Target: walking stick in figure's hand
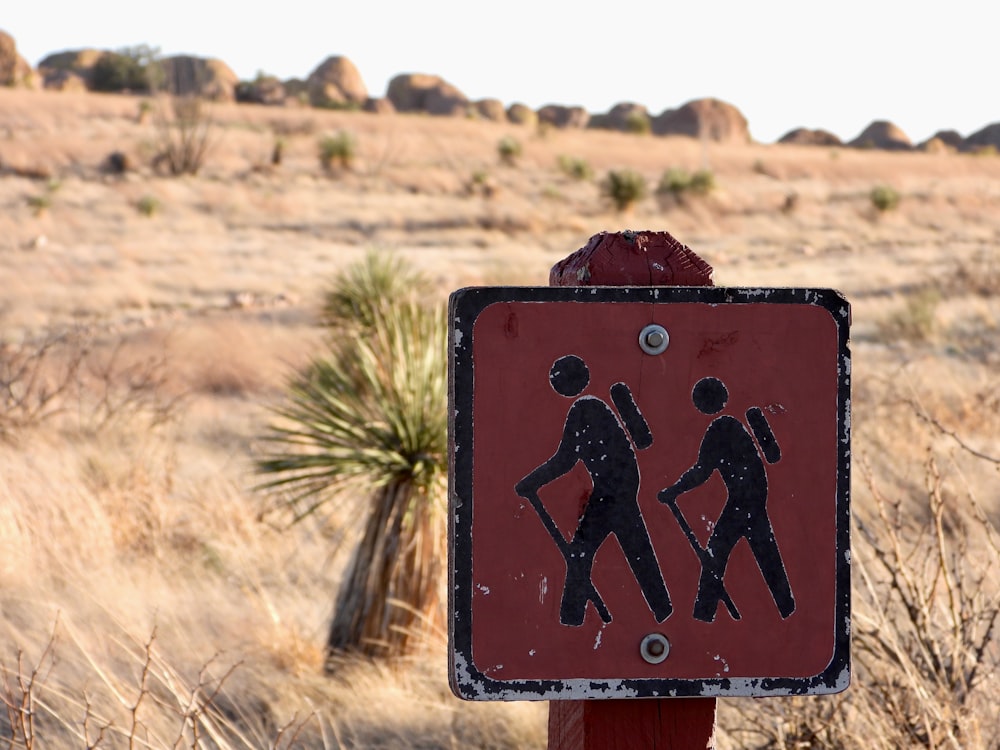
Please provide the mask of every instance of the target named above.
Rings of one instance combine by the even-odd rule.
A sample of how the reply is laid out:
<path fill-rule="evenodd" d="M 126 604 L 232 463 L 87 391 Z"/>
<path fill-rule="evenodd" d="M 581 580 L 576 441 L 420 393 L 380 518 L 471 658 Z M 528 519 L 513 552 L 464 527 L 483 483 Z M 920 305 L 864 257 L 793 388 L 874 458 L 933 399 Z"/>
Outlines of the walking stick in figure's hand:
<path fill-rule="evenodd" d="M 672 486 L 658 492 L 658 500 L 669 507 L 683 532 L 699 559 L 703 568 L 710 563 L 709 554 L 706 548 L 701 546 L 692 528 L 679 508 L 677 501 L 677 493 Z M 734 620 L 740 620 L 741 616 L 723 583 L 720 576 L 719 582 L 720 598 Z"/>
<path fill-rule="evenodd" d="M 519 484 L 515 489 L 516 493 L 529 501 L 541 520 L 545 528 L 556 544 L 567 565 L 571 564 L 569 558 L 569 544 L 564 537 L 538 496 L 537 492 L 526 489 Z M 588 578 L 586 582 L 581 583 L 585 590 L 586 597 L 593 603 L 600 617 L 605 624 L 612 621 L 611 615 L 606 605 L 594 586 L 592 581 Z"/>

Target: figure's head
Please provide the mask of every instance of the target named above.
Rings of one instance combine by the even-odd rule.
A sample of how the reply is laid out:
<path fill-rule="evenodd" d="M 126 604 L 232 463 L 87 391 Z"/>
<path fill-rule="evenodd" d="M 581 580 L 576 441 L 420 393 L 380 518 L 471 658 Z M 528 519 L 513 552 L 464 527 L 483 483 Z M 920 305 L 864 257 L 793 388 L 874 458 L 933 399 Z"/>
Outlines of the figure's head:
<path fill-rule="evenodd" d="M 722 410 L 728 400 L 728 392 L 721 380 L 713 377 L 707 377 L 698 381 L 692 390 L 692 400 L 697 409 L 707 415 L 715 414 Z"/>
<path fill-rule="evenodd" d="M 570 398 L 577 396 L 584 390 L 589 383 L 589 371 L 585 363 L 580 357 L 573 355 L 567 355 L 557 359 L 550 370 L 549 379 L 554 390 L 561 395 Z"/>

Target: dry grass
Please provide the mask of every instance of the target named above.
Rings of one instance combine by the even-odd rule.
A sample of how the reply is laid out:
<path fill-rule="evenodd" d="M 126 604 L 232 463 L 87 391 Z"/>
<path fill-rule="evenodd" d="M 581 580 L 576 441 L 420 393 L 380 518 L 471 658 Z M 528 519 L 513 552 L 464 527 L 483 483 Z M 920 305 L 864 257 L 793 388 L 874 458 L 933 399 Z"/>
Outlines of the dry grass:
<path fill-rule="evenodd" d="M 258 520 L 262 499 L 251 490 L 253 444 L 287 375 L 323 344 L 316 322 L 329 278 L 373 248 L 391 249 L 424 273 L 441 295 L 466 284 L 545 284 L 549 267 L 599 231 L 625 228 L 599 195 L 599 180 L 612 169 L 635 168 L 653 185 L 667 168 L 712 169 L 718 188 L 703 199 L 663 210 L 653 197 L 639 203 L 628 218 L 631 228 L 668 229 L 714 265 L 718 284 L 834 286 L 853 301 L 854 439 L 873 481 L 855 481 L 854 507 L 882 545 L 897 545 L 906 561 L 914 550 L 949 550 L 937 572 L 971 584 L 997 558 L 982 519 L 997 519 L 1000 418 L 996 373 L 1000 348 L 1000 159 L 769 146 L 731 147 L 603 132 L 560 132 L 437 118 L 221 105 L 211 109 L 218 137 L 197 177 L 176 178 L 155 174 L 156 124 L 139 120 L 140 98 L 0 90 L 0 337 L 5 365 L 46 349 L 26 405 L 63 381 L 49 416 L 4 410 L 9 438 L 0 444 L 0 734 L 13 747 L 373 747 L 378 748 L 543 747 L 545 705 L 467 705 L 448 695 L 442 643 L 394 669 L 346 661 L 333 679 L 322 677 L 323 645 L 343 560 L 338 517 L 290 528 Z M 873 746 L 996 747 L 997 645 L 979 654 L 983 669 L 963 702 L 914 668 L 913 651 L 859 656 L 855 687 L 839 698 L 724 702 L 720 744 L 734 746 Z M 858 535 L 858 627 L 894 632 L 901 592 Z M 357 154 L 352 171 L 329 180 L 315 157 L 319 134 L 344 130 L 357 136 Z M 937 593 L 922 637 L 952 648 L 955 632 L 946 595 L 950 583 L 925 584 Z M 876 217 L 868 196 L 876 184 L 890 184 L 903 195 L 897 210 Z M 516 169 L 496 167 L 497 141 L 512 134 L 523 147 Z M 114 177 L 101 166 L 116 149 L 128 154 L 136 168 Z M 981 614 L 997 610 L 995 575 L 971 605 Z M 585 160 L 596 179 L 575 180 L 560 168 L 560 158 Z M 161 209 L 147 218 L 135 206 L 151 194 Z M 898 678 L 901 704 L 894 706 L 881 690 Z M 466 189 L 480 172 L 489 180 L 489 192 Z M 31 197 L 50 194 L 45 211 L 32 210 Z M 284 143 L 281 164 L 269 163 L 278 137 Z M 922 717 L 907 735 L 900 717 Z M 898 501 L 907 522 L 891 520 Z"/>

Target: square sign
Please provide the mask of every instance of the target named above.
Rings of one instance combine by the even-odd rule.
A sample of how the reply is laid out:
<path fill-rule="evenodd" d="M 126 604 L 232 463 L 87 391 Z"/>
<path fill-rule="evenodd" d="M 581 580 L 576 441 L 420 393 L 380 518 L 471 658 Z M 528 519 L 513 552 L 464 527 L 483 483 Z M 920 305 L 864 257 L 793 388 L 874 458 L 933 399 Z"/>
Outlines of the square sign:
<path fill-rule="evenodd" d="M 450 299 L 450 682 L 457 696 L 478 700 L 537 700 L 684 696 L 751 696 L 832 693 L 849 683 L 850 571 L 849 522 L 850 406 L 849 304 L 835 290 L 698 287 L 491 287 L 459 290 Z"/>

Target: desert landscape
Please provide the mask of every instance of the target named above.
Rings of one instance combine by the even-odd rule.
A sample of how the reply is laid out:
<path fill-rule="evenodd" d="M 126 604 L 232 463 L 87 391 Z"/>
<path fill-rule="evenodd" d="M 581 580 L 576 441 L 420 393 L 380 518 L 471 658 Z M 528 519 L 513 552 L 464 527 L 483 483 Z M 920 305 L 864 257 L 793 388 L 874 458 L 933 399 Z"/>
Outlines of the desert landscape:
<path fill-rule="evenodd" d="M 546 704 L 472 704 L 450 696 L 443 633 L 432 633 L 412 655 L 391 661 L 344 657 L 331 667 L 324 649 L 335 595 L 356 530 L 354 498 L 336 497 L 322 512 L 294 525 L 273 494 L 260 491 L 255 461 L 292 376 L 332 345 L 320 311 L 334 278 L 373 253 L 411 267 L 431 283 L 430 303 L 443 306 L 450 291 L 469 285 L 546 285 L 550 267 L 602 231 L 667 230 L 713 266 L 717 286 L 833 286 L 851 300 L 853 320 L 854 681 L 848 692 L 830 697 L 720 701 L 718 747 L 998 747 L 1000 556 L 996 528 L 1000 514 L 1000 161 L 992 151 L 892 151 L 836 145 L 764 144 L 458 117 L 203 101 L 185 121 L 171 97 L 4 88 L 0 90 L 0 611 L 0 737 L 9 747 L 426 748 L 518 748 L 546 746 Z M 203 148 L 195 174 L 172 174 L 163 154 L 186 136 Z M 628 176 L 633 190 L 617 203 L 611 175 Z M 701 175 L 700 189 L 679 178 Z"/>

